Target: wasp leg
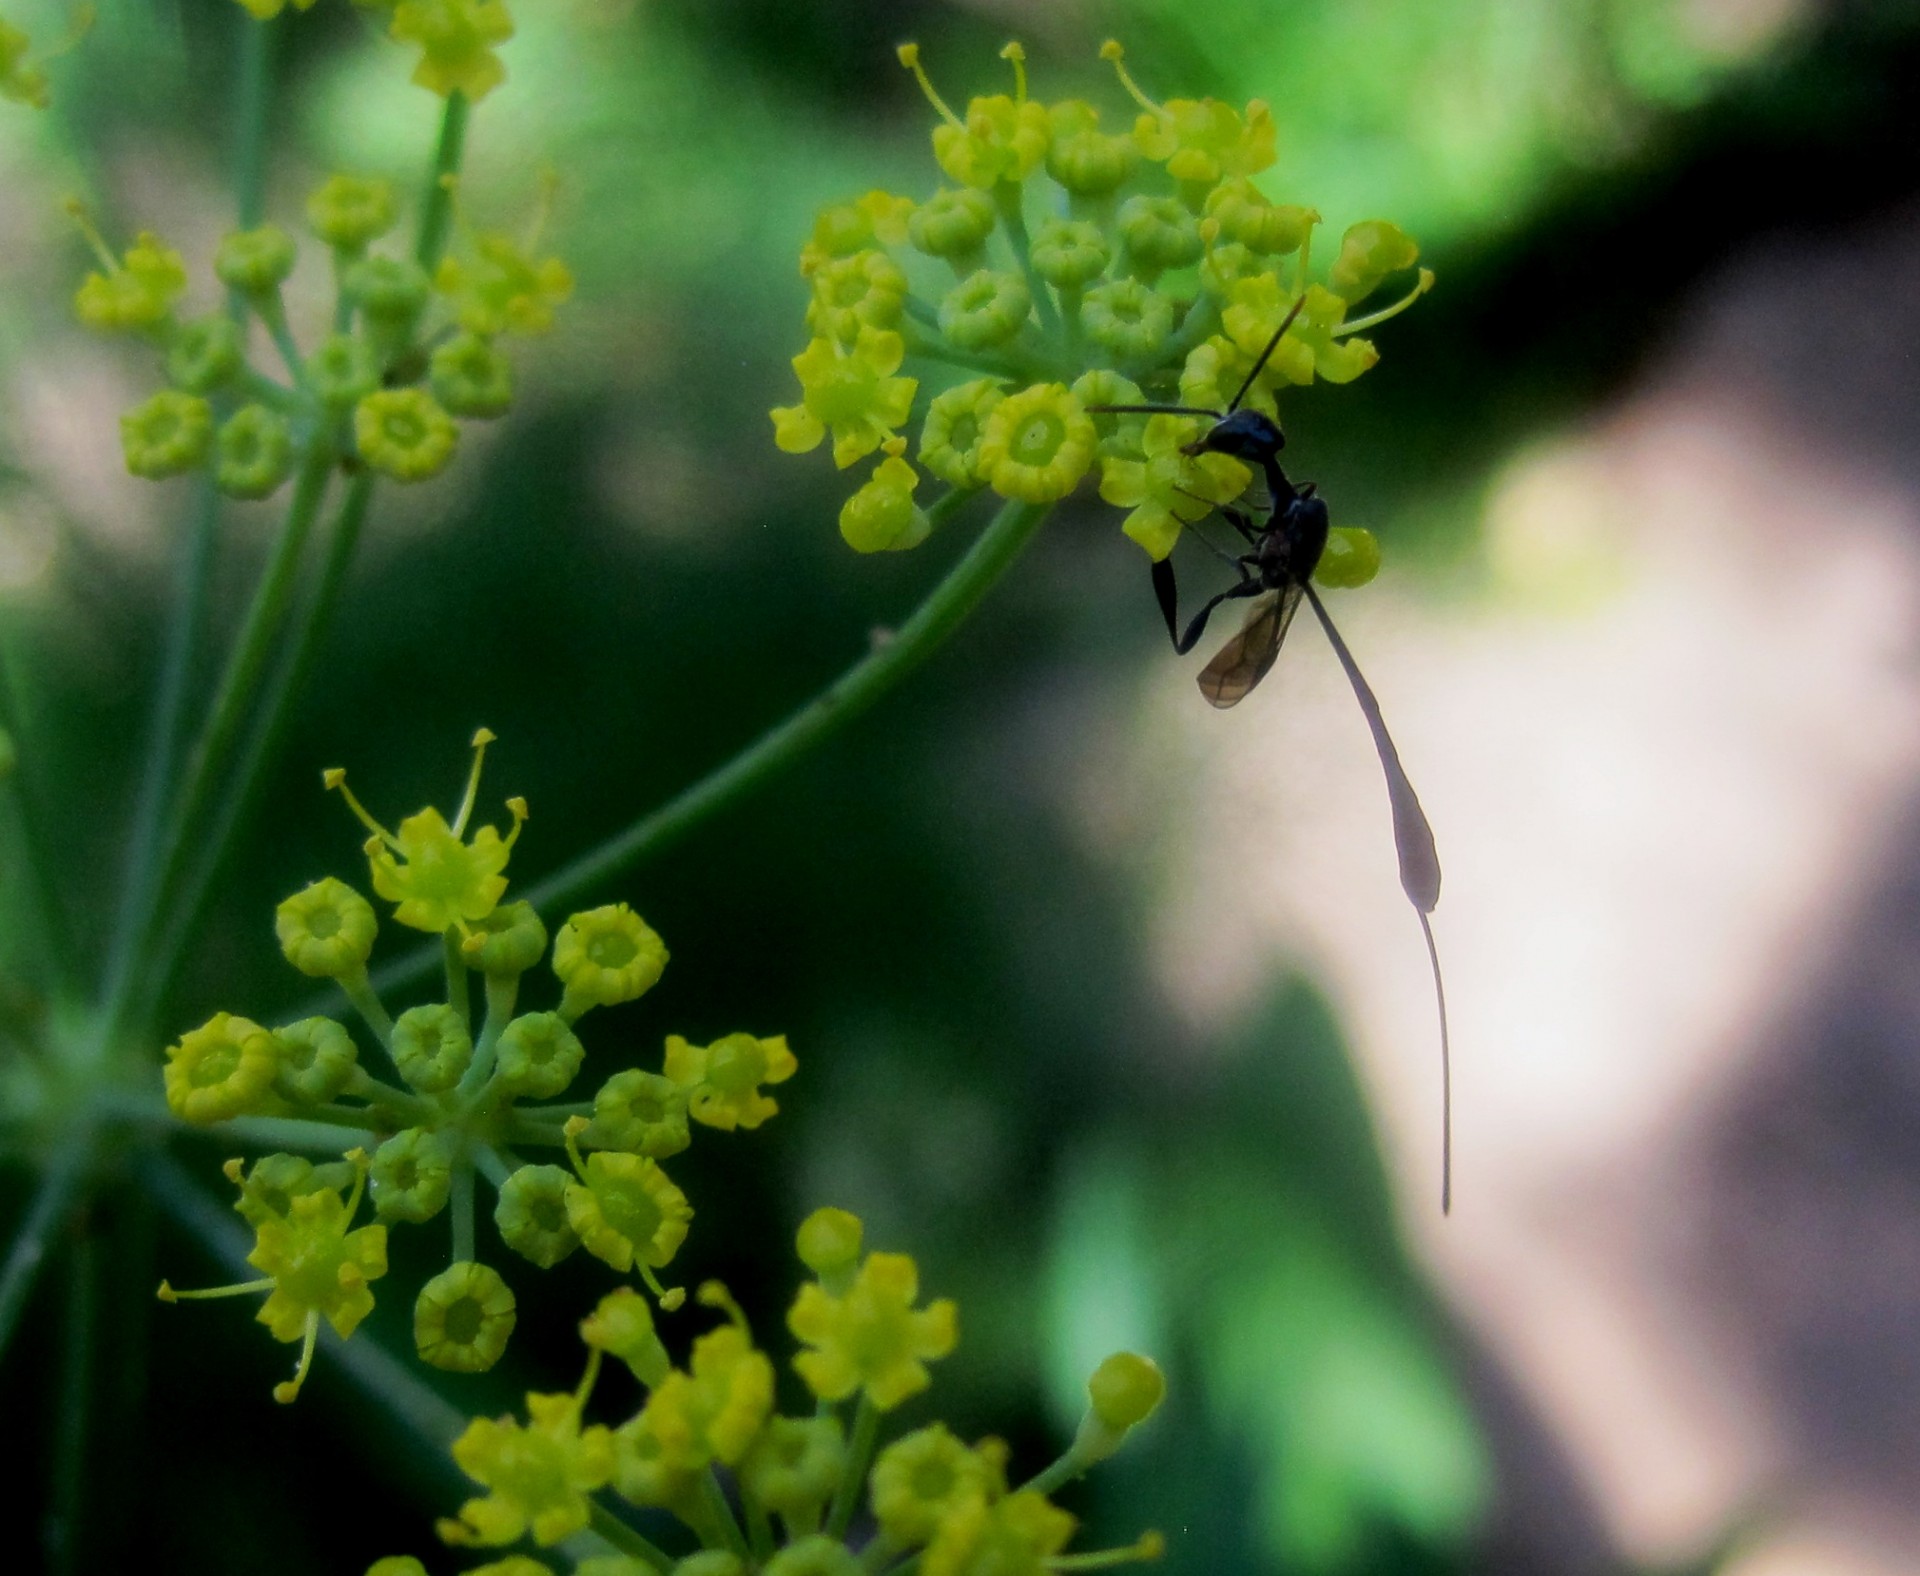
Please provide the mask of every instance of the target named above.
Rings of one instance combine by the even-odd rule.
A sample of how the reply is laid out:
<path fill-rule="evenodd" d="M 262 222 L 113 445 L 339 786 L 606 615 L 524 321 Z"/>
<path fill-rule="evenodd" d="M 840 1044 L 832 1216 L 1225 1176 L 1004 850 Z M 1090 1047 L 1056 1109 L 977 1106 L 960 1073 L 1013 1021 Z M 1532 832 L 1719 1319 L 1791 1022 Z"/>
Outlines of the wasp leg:
<path fill-rule="evenodd" d="M 1244 560 L 1236 564 L 1243 578 L 1239 583 L 1207 601 L 1191 621 L 1183 634 L 1179 633 L 1176 580 L 1170 560 L 1159 560 L 1152 565 L 1151 573 L 1154 589 L 1170 639 L 1177 654 L 1187 654 L 1202 636 L 1212 612 L 1224 602 L 1257 594 L 1264 589 L 1262 582 L 1251 571 Z"/>

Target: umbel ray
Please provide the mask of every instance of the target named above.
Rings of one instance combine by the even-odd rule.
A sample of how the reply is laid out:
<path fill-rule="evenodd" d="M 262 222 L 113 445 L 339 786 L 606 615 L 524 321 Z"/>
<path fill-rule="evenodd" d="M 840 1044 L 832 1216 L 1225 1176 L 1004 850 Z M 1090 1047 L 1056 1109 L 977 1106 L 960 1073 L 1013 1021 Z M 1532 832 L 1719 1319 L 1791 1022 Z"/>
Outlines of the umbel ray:
<path fill-rule="evenodd" d="M 1172 404 L 1091 406 L 1095 412 L 1192 415 L 1210 418 L 1213 425 L 1182 450 L 1189 455 L 1217 451 L 1251 464 L 1262 473 L 1271 503 L 1264 522 L 1232 506 L 1219 509 L 1248 549 L 1231 560 L 1238 582 L 1209 599 L 1181 632 L 1177 611 L 1177 588 L 1170 556 L 1151 565 L 1154 591 L 1175 651 L 1185 655 L 1199 641 L 1213 612 L 1226 601 L 1249 600 L 1242 627 L 1207 664 L 1196 680 L 1203 695 L 1215 708 L 1230 708 L 1246 697 L 1271 670 L 1300 601 L 1307 600 L 1331 644 L 1366 719 L 1387 784 L 1402 888 L 1416 911 L 1431 966 L 1440 1030 L 1442 1105 L 1442 1211 L 1450 1213 L 1452 1156 L 1450 1039 L 1441 968 L 1430 919 L 1440 896 L 1441 872 L 1432 830 L 1389 734 L 1377 700 L 1310 580 L 1328 541 L 1329 511 L 1312 483 L 1295 486 L 1278 464 L 1285 437 L 1273 419 L 1241 404 L 1305 303 L 1300 297 L 1277 328 L 1224 412 Z"/>

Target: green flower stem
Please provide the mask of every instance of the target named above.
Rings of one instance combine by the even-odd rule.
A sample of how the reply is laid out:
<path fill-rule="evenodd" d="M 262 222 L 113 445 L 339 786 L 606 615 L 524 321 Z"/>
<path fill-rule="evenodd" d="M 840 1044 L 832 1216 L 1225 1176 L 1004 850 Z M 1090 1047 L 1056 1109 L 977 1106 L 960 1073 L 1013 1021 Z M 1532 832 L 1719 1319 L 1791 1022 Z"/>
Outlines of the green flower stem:
<path fill-rule="evenodd" d="M 669 802 L 530 889 L 525 897 L 543 912 L 565 906 L 602 881 L 663 850 L 719 810 L 724 809 L 860 715 L 911 672 L 963 623 L 1028 543 L 1052 507 L 1007 501 L 968 552 L 894 635 L 847 670 L 825 690 L 741 753 Z"/>
<path fill-rule="evenodd" d="M 382 1047 L 391 1057 L 391 1042 L 394 1024 L 363 968 L 356 973 L 339 977 L 337 982 L 342 992 L 379 1040 Z"/>
<path fill-rule="evenodd" d="M 253 303 L 256 313 L 266 328 L 290 376 L 296 385 L 304 385 L 306 381 L 304 360 L 288 326 L 281 297 L 277 289 L 272 296 L 256 299 Z"/>
<path fill-rule="evenodd" d="M 747 1562 L 752 1557 L 747 1540 L 728 1500 L 714 1468 L 710 1465 L 700 1476 L 700 1492 L 714 1530 L 731 1550 Z"/>
<path fill-rule="evenodd" d="M 320 582 L 293 634 L 291 651 L 270 677 L 258 709 L 259 718 L 235 767 L 224 784 L 221 799 L 178 911 L 179 923 L 169 928 L 157 946 L 139 1011 L 150 1011 L 170 984 L 187 940 L 198 933 L 198 924 L 228 851 L 258 792 L 267 765 L 277 754 L 296 697 L 305 691 L 325 633 L 336 611 L 347 574 L 370 507 L 375 479 L 367 472 L 350 482 L 329 536 Z"/>
<path fill-rule="evenodd" d="M 775 1552 L 777 1542 L 772 1524 L 765 1508 L 748 1486 L 742 1475 L 736 1478 L 744 1511 L 749 1543 L 754 1563 L 763 1565 Z"/>
<path fill-rule="evenodd" d="M 550 913 L 570 904 L 601 883 L 669 847 L 712 816 L 755 789 L 864 712 L 918 666 L 962 624 L 1019 555 L 1051 511 L 1052 504 L 1030 504 L 1005 500 L 988 527 L 889 641 L 876 646 L 819 694 L 738 754 L 656 810 L 645 815 L 527 891 L 524 897 L 538 910 Z M 382 988 L 393 988 L 421 979 L 434 965 L 435 951 L 426 947 L 380 971 Z M 958 491 L 941 497 L 928 511 L 938 522 L 974 495 Z"/>
<path fill-rule="evenodd" d="M 62 1344 L 58 1390 L 59 1397 L 53 1457 L 52 1500 L 42 1527 L 42 1543 L 49 1576 L 66 1576 L 82 1567 L 90 1422 L 92 1411 L 98 1289 L 98 1256 L 89 1233 L 78 1232 L 67 1261 L 68 1281 L 61 1333 Z"/>
<path fill-rule="evenodd" d="M 544 1123 L 531 1119 L 516 1111 L 512 1116 L 509 1124 L 508 1135 L 513 1142 L 546 1146 L 563 1146 L 565 1142 L 564 1124 Z"/>
<path fill-rule="evenodd" d="M 216 784 L 222 780 L 270 656 L 281 635 L 303 551 L 323 504 L 335 455 L 328 444 L 319 443 L 304 464 L 284 522 L 221 679 L 208 719 L 193 753 L 185 784 L 169 823 L 159 867 L 161 874 L 134 929 L 135 944 L 128 950 L 121 974 L 110 982 L 103 1032 L 109 1044 L 124 1024 L 139 960 L 153 950 L 163 927 L 182 934 L 191 928 L 185 914 L 166 915 L 187 873 L 193 834 Z"/>
<path fill-rule="evenodd" d="M 1031 258 L 1031 241 L 1025 225 L 1022 206 L 1023 188 L 1018 182 L 1002 181 L 996 185 L 992 195 L 1028 286 L 1042 330 L 1051 338 L 1059 337 L 1059 312 L 1049 287 L 1037 274 Z"/>
<path fill-rule="evenodd" d="M 1051 1464 L 1019 1487 L 1020 1491 L 1031 1490 L 1048 1496 L 1065 1484 L 1083 1475 L 1092 1463 L 1081 1460 L 1071 1448 Z"/>
<path fill-rule="evenodd" d="M 497 1189 L 505 1184 L 516 1166 L 494 1146 L 482 1143 L 473 1146 L 472 1157 L 476 1168 Z"/>
<path fill-rule="evenodd" d="M 836 1539 L 844 1539 L 876 1447 L 881 1411 L 863 1389 L 857 1405 L 851 1439 L 827 1519 L 827 1534 Z"/>
<path fill-rule="evenodd" d="M 466 966 L 460 950 L 460 933 L 454 926 L 442 934 L 442 953 L 448 1001 L 464 1028 L 471 1035 L 471 1003 Z"/>
<path fill-rule="evenodd" d="M 616 1551 L 641 1561 L 658 1572 L 666 1573 L 675 1561 L 597 1499 L 591 1499 L 590 1504 L 590 1530 Z"/>
<path fill-rule="evenodd" d="M 472 1064 L 458 1086 L 456 1096 L 459 1102 L 470 1106 L 478 1097 L 482 1097 L 494 1068 L 499 1040 L 513 1014 L 517 999 L 519 977 L 486 975 L 484 979 L 486 1003 L 486 1018 L 475 1048 Z"/>
<path fill-rule="evenodd" d="M 38 1187 L 0 1268 L 0 1353 L 5 1351 L 45 1258 L 51 1238 L 61 1227 L 77 1199 L 93 1157 L 95 1135 L 88 1127 L 55 1145 L 49 1163 L 41 1175 Z"/>
<path fill-rule="evenodd" d="M 911 322 L 903 322 L 900 330 L 909 356 L 1016 381 L 1034 382 L 1055 378 L 1060 369 L 1051 358 L 1034 354 L 1031 347 L 1019 347 L 1021 355 L 966 352 L 953 347 L 936 334 L 928 334 Z"/>
<path fill-rule="evenodd" d="M 236 125 L 233 178 L 239 229 L 255 229 L 264 219 L 268 140 L 266 133 L 272 98 L 274 51 L 280 29 L 272 23 L 262 23 L 244 15 L 232 18 L 240 30 L 236 95 Z"/>
<path fill-rule="evenodd" d="M 1204 295 L 1193 302 L 1181 324 L 1168 344 L 1153 360 L 1156 367 L 1172 362 L 1177 365 L 1183 364 L 1190 353 L 1220 328 L 1220 304 L 1210 296 Z"/>
<path fill-rule="evenodd" d="M 72 926 L 51 875 L 57 865 L 44 811 L 46 801 L 39 789 L 41 767 L 45 764 L 29 738 L 5 651 L 0 650 L 0 722 L 13 736 L 17 756 L 14 771 L 0 792 L 12 804 L 28 893 L 35 911 L 35 928 L 43 942 L 42 949 L 55 982 L 63 987 L 75 983 L 78 974 Z"/>
<path fill-rule="evenodd" d="M 462 1153 L 452 1168 L 449 1208 L 452 1234 L 452 1261 L 457 1264 L 473 1261 L 475 1250 L 475 1163 L 470 1155 Z"/>
<path fill-rule="evenodd" d="M 367 1124 L 368 1112 L 360 1111 L 360 1123 L 335 1125 L 327 1121 L 296 1118 L 242 1117 L 233 1119 L 212 1130 L 190 1130 L 225 1140 L 234 1140 L 244 1149 L 302 1151 L 328 1154 L 337 1158 L 342 1150 L 342 1127 L 360 1126 L 365 1143 L 378 1142 L 378 1132 Z"/>
<path fill-rule="evenodd" d="M 416 245 L 416 259 L 431 275 L 445 250 L 453 212 L 452 182 L 461 168 L 470 103 L 465 94 L 456 90 L 448 95 L 444 109 L 434 163 L 422 200 L 420 229 Z"/>

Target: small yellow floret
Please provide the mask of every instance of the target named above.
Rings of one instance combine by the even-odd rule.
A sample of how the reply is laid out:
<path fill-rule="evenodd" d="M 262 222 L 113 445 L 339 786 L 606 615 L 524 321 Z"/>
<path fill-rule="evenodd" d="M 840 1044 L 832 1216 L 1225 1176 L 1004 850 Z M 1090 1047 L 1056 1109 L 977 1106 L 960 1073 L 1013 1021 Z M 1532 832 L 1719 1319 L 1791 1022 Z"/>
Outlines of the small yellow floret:
<path fill-rule="evenodd" d="M 926 1363 L 949 1355 L 957 1341 L 957 1311 L 951 1300 L 943 1299 L 917 1310 L 918 1278 L 915 1262 L 904 1254 L 875 1253 L 868 1256 L 847 1292 L 837 1297 L 815 1282 L 803 1286 L 788 1316 L 789 1329 L 809 1348 L 793 1359 L 795 1370 L 821 1400 L 840 1401 L 860 1389 L 882 1411 L 895 1407 L 930 1384 Z"/>
<path fill-rule="evenodd" d="M 507 1545 L 528 1534 L 542 1547 L 551 1547 L 585 1527 L 591 1515 L 590 1493 L 606 1484 L 613 1471 L 613 1441 L 609 1430 L 600 1425 L 581 1427 L 581 1394 L 528 1394 L 526 1425 L 511 1418 L 473 1420 L 452 1447 L 453 1458 L 470 1477 L 490 1490 L 487 1498 L 470 1500 L 461 1508 L 458 1521 L 441 1520 L 438 1529 L 444 1541 L 456 1544 Z"/>
<path fill-rule="evenodd" d="M 747 1033 L 734 1033 L 701 1048 L 676 1035 L 667 1037 L 664 1068 L 666 1077 L 690 1091 L 690 1115 L 702 1124 L 723 1130 L 756 1128 L 779 1110 L 777 1103 L 760 1092 L 760 1085 L 785 1083 L 798 1069 L 784 1035 L 762 1039 Z"/>
<path fill-rule="evenodd" d="M 458 91 L 476 103 L 506 79 L 506 71 L 494 48 L 514 36 L 514 24 L 503 0 L 401 0 L 394 8 L 389 30 L 392 39 L 419 45 L 423 55 L 411 79 L 418 85 L 446 98 Z"/>

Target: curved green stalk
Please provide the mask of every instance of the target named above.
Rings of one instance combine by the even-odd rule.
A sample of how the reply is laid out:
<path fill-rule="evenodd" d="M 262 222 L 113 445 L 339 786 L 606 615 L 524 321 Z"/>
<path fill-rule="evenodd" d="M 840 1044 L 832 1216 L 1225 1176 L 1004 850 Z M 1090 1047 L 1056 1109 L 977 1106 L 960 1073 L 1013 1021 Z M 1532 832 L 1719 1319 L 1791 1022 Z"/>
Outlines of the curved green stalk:
<path fill-rule="evenodd" d="M 1005 501 L 982 535 L 891 638 L 881 642 L 820 693 L 741 752 L 672 799 L 529 889 L 523 897 L 544 913 L 561 908 L 613 876 L 666 849 L 711 816 L 739 800 L 862 713 L 929 656 L 968 617 L 1028 543 L 1053 506 Z M 439 962 L 439 948 L 429 945 L 379 972 L 380 987 L 393 988 L 421 978 Z M 971 495 L 954 492 L 939 500 L 929 512 L 937 518 L 950 512 Z"/>
<path fill-rule="evenodd" d="M 57 1145 L 0 1269 L 0 1353 L 5 1351 L 46 1257 L 51 1237 L 60 1229 L 81 1188 L 92 1158 L 93 1138 L 89 1131 L 72 1137 Z"/>
<path fill-rule="evenodd" d="M 107 1008 L 102 1021 L 103 1038 L 109 1044 L 124 1023 L 139 963 L 149 952 L 167 906 L 178 898 L 181 881 L 189 874 L 190 836 L 231 756 L 273 650 L 279 640 L 294 589 L 300 559 L 323 502 L 335 456 L 330 444 L 320 443 L 306 459 L 268 563 L 231 652 L 206 723 L 196 745 L 164 839 L 158 877 L 131 932 L 134 939 L 108 986 Z"/>
<path fill-rule="evenodd" d="M 465 94 L 456 90 L 448 95 L 443 113 L 435 159 L 422 200 L 421 226 L 416 245 L 416 260 L 431 274 L 445 249 L 453 215 L 453 179 L 458 175 L 464 152 L 464 143 L 470 103 Z"/>
<path fill-rule="evenodd" d="M 193 936 L 228 852 L 255 799 L 267 764 L 277 756 L 295 699 L 305 691 L 324 636 L 333 619 L 369 511 L 374 483 L 370 473 L 361 473 L 350 483 L 331 530 L 319 586 L 298 621 L 290 649 L 267 682 L 256 710 L 258 718 L 242 752 L 226 778 L 220 800 L 199 847 L 198 855 L 173 905 L 176 921 L 155 944 L 150 966 L 128 1018 L 136 1022 L 159 1003 L 171 981 L 187 941 Z"/>

